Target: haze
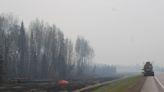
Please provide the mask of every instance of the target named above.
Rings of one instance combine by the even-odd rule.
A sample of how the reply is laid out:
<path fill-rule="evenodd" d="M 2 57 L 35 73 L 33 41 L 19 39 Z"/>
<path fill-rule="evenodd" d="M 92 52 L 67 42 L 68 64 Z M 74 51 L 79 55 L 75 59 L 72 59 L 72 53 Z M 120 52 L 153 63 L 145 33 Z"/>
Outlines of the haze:
<path fill-rule="evenodd" d="M 20 19 L 23 19 L 24 23 L 28 25 L 30 21 L 36 18 L 42 19 L 53 24 L 56 24 L 65 34 L 69 38 L 74 39 L 79 35 L 81 35 L 88 39 L 90 43 L 93 47 L 96 55 L 94 61 L 98 63 L 112 64 L 116 64 L 131 65 L 141 64 L 147 60 L 153 61 L 154 63 L 159 65 L 163 65 L 164 57 L 164 26 L 163 28 L 164 22 L 164 0 L 1 0 L 0 3 L 1 8 L 0 9 L 0 13 L 5 13 L 12 12 L 14 15 L 21 16 Z"/>

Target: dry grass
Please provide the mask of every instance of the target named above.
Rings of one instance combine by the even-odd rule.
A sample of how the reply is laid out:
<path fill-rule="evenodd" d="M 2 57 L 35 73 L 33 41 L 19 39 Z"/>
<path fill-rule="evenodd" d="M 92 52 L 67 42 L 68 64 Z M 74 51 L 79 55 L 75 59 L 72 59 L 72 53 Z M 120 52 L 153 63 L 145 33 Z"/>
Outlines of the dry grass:
<path fill-rule="evenodd" d="M 143 78 L 145 77 L 139 76 L 135 76 L 133 77 L 128 78 L 121 80 L 117 81 L 111 84 L 98 88 L 91 92 L 140 92 L 140 88 L 141 89 L 145 79 Z"/>

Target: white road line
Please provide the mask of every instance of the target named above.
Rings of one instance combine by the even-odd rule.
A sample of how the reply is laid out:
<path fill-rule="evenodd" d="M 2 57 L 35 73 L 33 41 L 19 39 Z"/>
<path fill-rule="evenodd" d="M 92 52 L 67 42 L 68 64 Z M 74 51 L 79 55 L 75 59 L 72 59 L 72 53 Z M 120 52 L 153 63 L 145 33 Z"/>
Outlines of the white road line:
<path fill-rule="evenodd" d="M 154 77 L 155 79 L 164 91 L 164 86 L 156 76 Z"/>

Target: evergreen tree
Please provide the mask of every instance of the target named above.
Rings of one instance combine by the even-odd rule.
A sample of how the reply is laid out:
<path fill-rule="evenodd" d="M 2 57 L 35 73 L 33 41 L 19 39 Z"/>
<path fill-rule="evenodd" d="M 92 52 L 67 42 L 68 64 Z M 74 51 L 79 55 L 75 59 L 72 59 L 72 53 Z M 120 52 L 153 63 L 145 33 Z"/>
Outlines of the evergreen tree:
<path fill-rule="evenodd" d="M 18 71 L 18 76 L 21 77 L 25 77 L 26 74 L 25 74 L 27 71 L 27 60 L 26 55 L 27 57 L 26 53 L 27 55 L 27 44 L 25 30 L 23 21 L 22 21 L 20 29 L 19 39 L 18 42 L 19 40 L 18 44 L 19 48 L 19 52 L 20 56 L 19 54 L 20 58 L 19 56 L 20 59 L 18 65 L 19 73 Z"/>

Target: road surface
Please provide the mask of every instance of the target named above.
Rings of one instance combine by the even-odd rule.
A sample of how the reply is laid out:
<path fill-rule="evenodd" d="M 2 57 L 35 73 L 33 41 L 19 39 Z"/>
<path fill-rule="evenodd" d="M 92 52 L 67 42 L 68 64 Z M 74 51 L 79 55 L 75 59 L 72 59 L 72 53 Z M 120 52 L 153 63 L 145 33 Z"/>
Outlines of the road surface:
<path fill-rule="evenodd" d="M 159 73 L 161 74 L 157 74 L 153 77 L 150 76 L 146 78 L 146 80 L 141 90 L 141 92 L 164 92 L 164 73 Z"/>

